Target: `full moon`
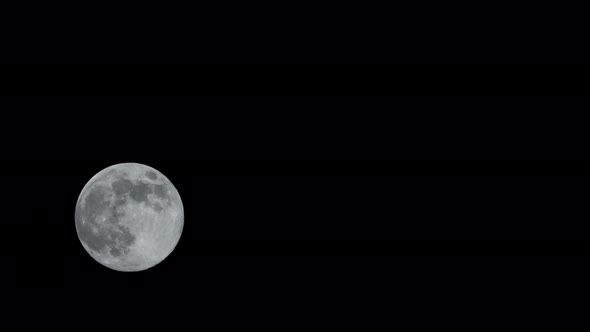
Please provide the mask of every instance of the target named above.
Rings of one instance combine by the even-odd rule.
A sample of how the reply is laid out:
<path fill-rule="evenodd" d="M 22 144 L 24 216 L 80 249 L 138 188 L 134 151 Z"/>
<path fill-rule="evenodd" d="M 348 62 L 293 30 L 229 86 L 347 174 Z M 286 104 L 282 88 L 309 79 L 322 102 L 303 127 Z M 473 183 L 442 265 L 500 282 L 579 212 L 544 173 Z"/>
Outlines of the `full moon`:
<path fill-rule="evenodd" d="M 154 168 L 139 163 L 122 163 L 105 168 L 90 179 L 81 192 L 76 205 L 75 218 L 76 229 L 80 242 L 92 258 L 106 267 L 119 271 L 140 271 L 148 269 L 160 263 L 173 251 L 179 240 L 183 229 L 184 219 L 184 209 L 178 192 L 168 178 Z"/>

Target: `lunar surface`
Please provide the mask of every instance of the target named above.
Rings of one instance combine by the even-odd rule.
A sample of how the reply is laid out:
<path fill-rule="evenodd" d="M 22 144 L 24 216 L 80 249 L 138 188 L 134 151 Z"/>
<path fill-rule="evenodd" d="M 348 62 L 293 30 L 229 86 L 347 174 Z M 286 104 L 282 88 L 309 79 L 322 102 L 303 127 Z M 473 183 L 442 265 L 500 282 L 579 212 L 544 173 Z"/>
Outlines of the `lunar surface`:
<path fill-rule="evenodd" d="M 135 163 L 124 163 L 111 166 L 99 172 L 84 187 L 77 201 L 75 216 L 75 222 L 78 236 L 84 248 L 96 261 L 109 268 L 119 271 L 141 271 L 150 268 L 163 261 L 174 249 L 178 242 L 182 232 L 184 221 L 184 212 L 182 203 L 178 192 L 171 182 L 160 172 L 148 166 Z"/>

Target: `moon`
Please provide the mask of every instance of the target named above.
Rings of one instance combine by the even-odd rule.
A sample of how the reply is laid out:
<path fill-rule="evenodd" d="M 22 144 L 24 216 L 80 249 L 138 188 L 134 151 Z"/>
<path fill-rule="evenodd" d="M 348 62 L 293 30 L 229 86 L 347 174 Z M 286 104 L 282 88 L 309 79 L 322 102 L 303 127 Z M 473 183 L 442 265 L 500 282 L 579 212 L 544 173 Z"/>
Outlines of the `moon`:
<path fill-rule="evenodd" d="M 167 177 L 152 167 L 136 163 L 121 163 L 105 168 L 90 179 L 81 192 L 77 201 L 75 215 L 75 225 L 80 242 L 92 258 L 102 265 L 117 271 L 143 271 L 158 264 L 171 254 L 180 239 L 184 223 L 184 208 L 178 191 Z"/>

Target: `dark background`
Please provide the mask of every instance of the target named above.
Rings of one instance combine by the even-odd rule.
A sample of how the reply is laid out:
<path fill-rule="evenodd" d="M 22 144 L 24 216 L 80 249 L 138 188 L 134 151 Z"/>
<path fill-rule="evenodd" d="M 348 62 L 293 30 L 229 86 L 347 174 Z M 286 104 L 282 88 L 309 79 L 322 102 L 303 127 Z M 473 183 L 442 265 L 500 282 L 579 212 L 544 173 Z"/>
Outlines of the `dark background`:
<path fill-rule="evenodd" d="M 3 207 L 0 240 L 0 299 L 8 308 L 1 318 L 15 318 L 21 329 L 31 325 L 90 328 L 204 329 L 211 325 L 224 329 L 333 329 L 338 325 L 364 331 L 376 326 L 397 329 L 408 323 L 419 328 L 506 326 L 505 321 L 544 324 L 556 317 L 560 330 L 578 315 L 587 296 L 587 198 L 589 175 L 587 114 L 589 83 L 586 10 L 569 6 L 472 3 L 438 3 L 326 4 L 191 2 L 191 6 L 164 5 L 52 4 L 0 10 L 0 201 Z M 162 263 L 142 273 L 112 272 L 92 260 L 80 245 L 74 227 L 74 204 L 85 183 L 101 169 L 119 162 L 138 162 L 153 166 L 168 176 L 179 190 L 185 207 L 185 228 L 176 250 Z M 557 319 L 561 308 L 568 314 Z"/>
<path fill-rule="evenodd" d="M 201 10 L 199 19 L 173 16 L 163 22 L 152 16 L 133 15 L 149 23 L 136 24 L 119 10 L 125 29 L 112 20 L 93 20 L 90 14 L 70 15 L 76 25 L 47 14 L 52 24 L 12 24 L 2 43 L 1 106 L 3 234 L 1 244 L 3 296 L 19 299 L 10 308 L 34 317 L 19 323 L 61 323 L 79 317 L 86 326 L 103 323 L 175 327 L 178 322 L 197 328 L 210 324 L 231 328 L 303 326 L 320 319 L 326 329 L 338 322 L 364 330 L 379 322 L 445 325 L 475 319 L 487 324 L 503 317 L 527 317 L 524 308 L 567 303 L 564 294 L 578 294 L 575 279 L 585 280 L 588 250 L 586 218 L 590 159 L 587 154 L 588 69 L 576 19 L 567 14 L 568 26 L 561 25 L 551 16 L 502 9 L 503 18 L 481 10 L 466 16 L 457 8 L 455 18 L 435 9 L 417 11 L 420 21 L 402 11 L 370 10 L 381 15 L 358 20 L 347 14 L 310 10 L 317 19 L 286 20 L 284 14 L 269 16 L 276 24 L 266 24 L 235 10 L 249 24 L 225 24 Z M 141 162 L 162 171 L 177 186 L 185 206 L 185 228 L 176 250 L 162 263 L 142 273 L 122 273 L 106 269 L 90 258 L 78 241 L 74 225 L 75 201 L 86 182 L 101 169 L 119 162 Z"/>
<path fill-rule="evenodd" d="M 411 2 L 399 3 L 335 4 L 322 2 L 304 3 L 232 3 L 210 2 L 163 6 L 137 6 L 129 4 L 97 5 L 90 3 L 73 6 L 62 4 L 40 5 L 33 8 L 12 4 L 3 10 L 0 62 L 27 64 L 89 64 L 119 63 L 130 64 L 187 64 L 191 63 L 222 64 L 352 64 L 468 64 L 579 64 L 588 62 L 588 54 L 584 42 L 587 27 L 584 8 L 574 6 L 534 5 L 513 3 L 501 4 L 477 3 L 425 3 Z"/>
<path fill-rule="evenodd" d="M 285 288 L 292 292 L 331 287 L 357 279 L 363 284 L 372 278 L 400 278 L 411 284 L 416 277 L 441 264 L 455 273 L 484 260 L 506 265 L 522 259 L 529 263 L 541 258 L 584 259 L 588 253 L 586 211 L 590 164 L 584 146 L 586 132 L 577 130 L 583 119 L 575 111 L 586 106 L 585 96 L 292 96 L 135 96 L 60 96 L 56 97 L 22 96 L 1 99 L 6 116 L 2 165 L 3 201 L 7 209 L 3 256 L 7 267 L 5 276 L 19 289 L 50 289 L 73 295 L 84 288 L 145 287 L 214 298 L 242 292 L 268 296 Z M 180 192 L 185 210 L 185 228 L 177 248 L 164 262 L 145 272 L 128 274 L 109 270 L 94 262 L 79 243 L 74 226 L 74 207 L 81 189 L 92 176 L 107 166 L 122 162 L 140 162 L 154 167 L 168 176 Z"/>

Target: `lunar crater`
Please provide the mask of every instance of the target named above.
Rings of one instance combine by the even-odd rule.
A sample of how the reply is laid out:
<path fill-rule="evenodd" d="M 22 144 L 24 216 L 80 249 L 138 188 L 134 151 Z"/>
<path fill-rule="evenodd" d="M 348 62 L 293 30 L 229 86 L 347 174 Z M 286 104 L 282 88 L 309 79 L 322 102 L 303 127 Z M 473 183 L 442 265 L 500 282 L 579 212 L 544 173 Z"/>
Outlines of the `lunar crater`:
<path fill-rule="evenodd" d="M 115 270 L 126 271 L 140 271 L 156 265 L 170 254 L 179 240 L 184 220 L 182 203 L 176 189 L 166 177 L 156 170 L 146 165 L 128 163 L 115 165 L 101 171 L 88 182 L 80 194 L 76 209 L 76 226 L 80 241 L 91 256 L 100 263 Z"/>

